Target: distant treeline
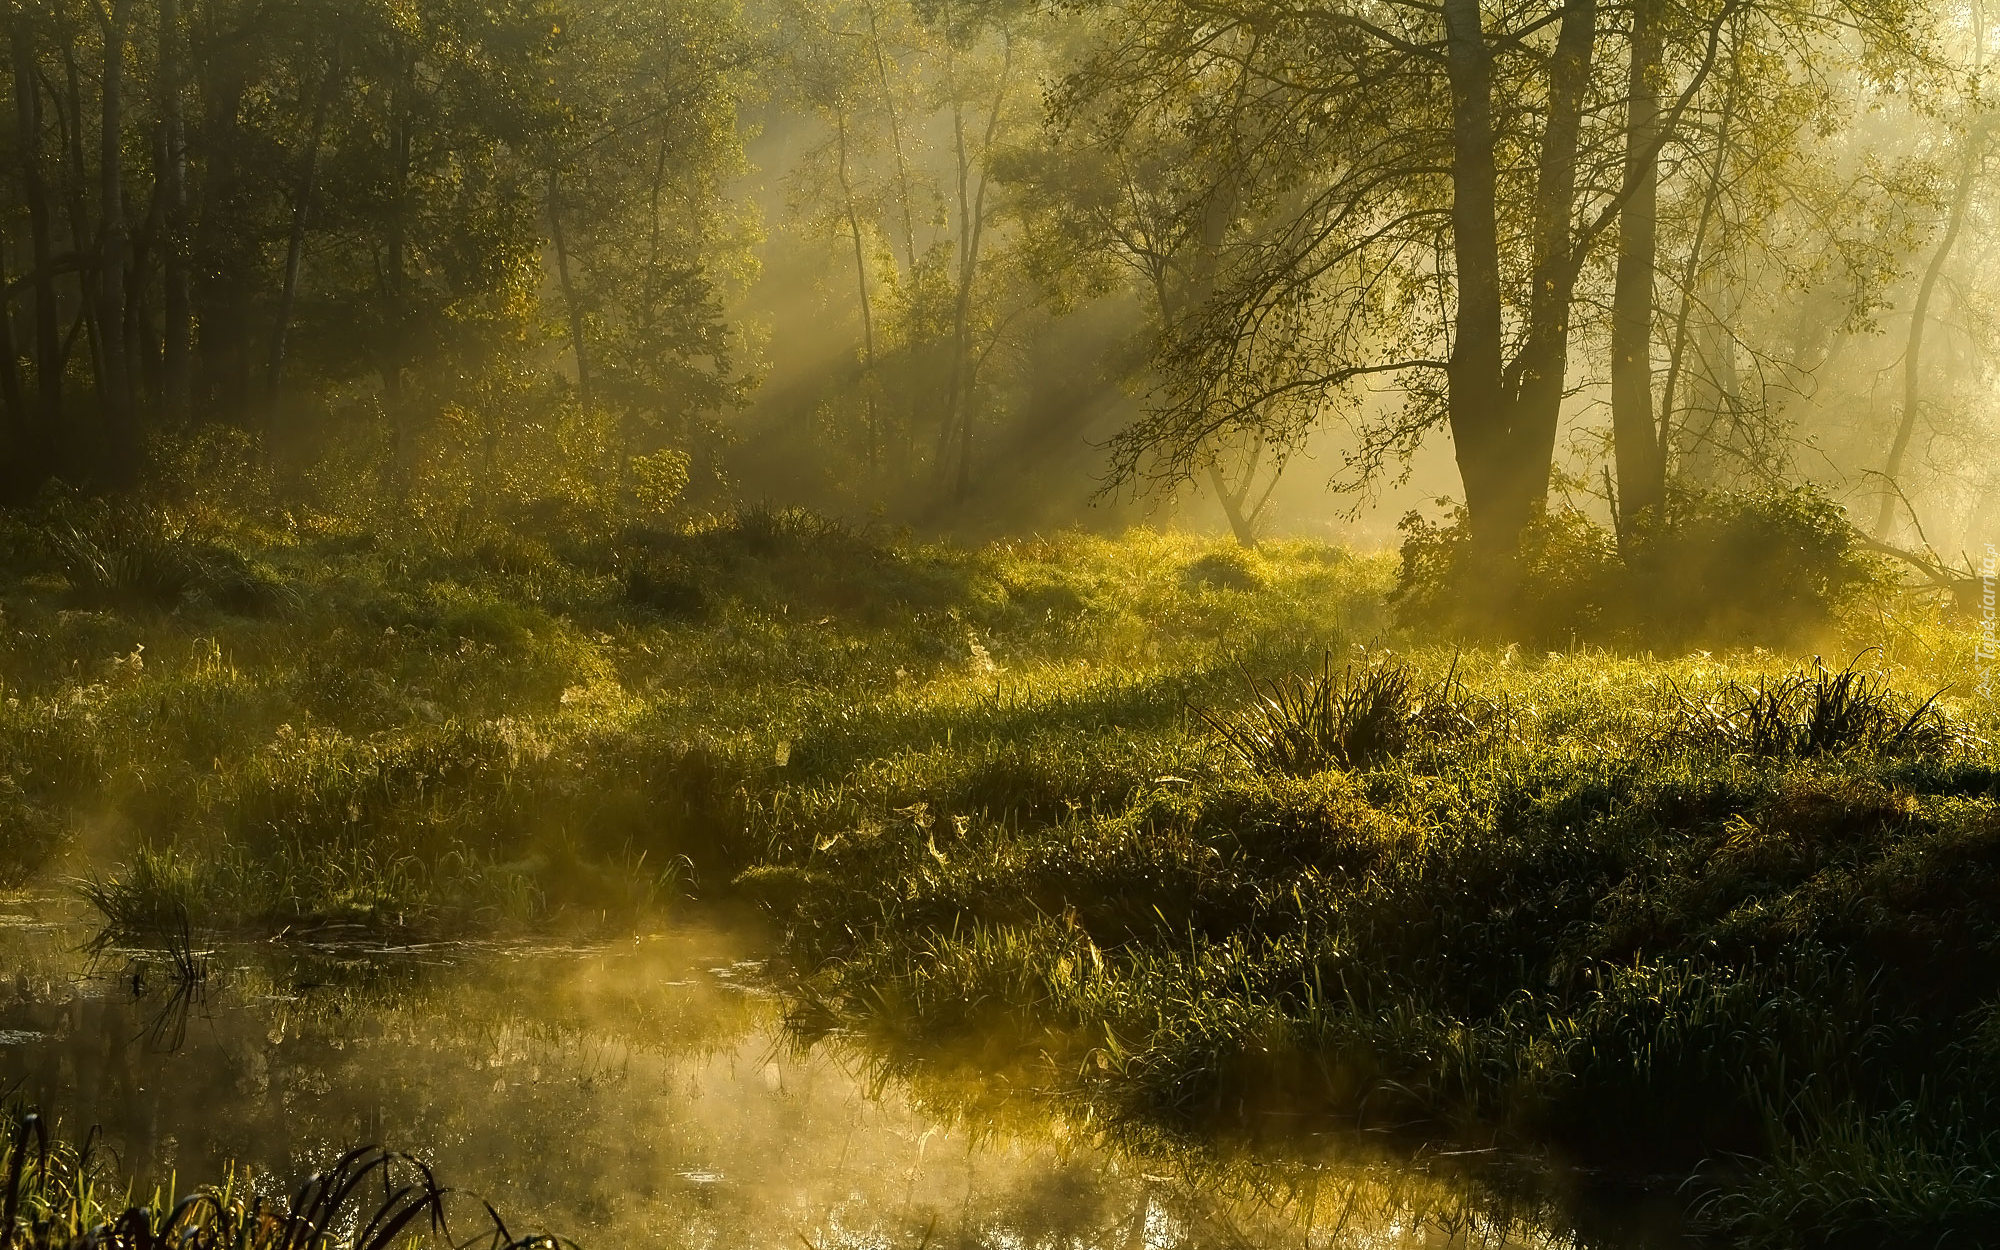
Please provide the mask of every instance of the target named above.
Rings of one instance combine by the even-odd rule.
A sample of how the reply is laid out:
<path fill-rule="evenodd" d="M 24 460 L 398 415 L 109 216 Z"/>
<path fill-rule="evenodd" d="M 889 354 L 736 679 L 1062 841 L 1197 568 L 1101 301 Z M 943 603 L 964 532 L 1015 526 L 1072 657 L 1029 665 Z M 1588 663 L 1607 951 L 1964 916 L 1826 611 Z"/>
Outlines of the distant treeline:
<path fill-rule="evenodd" d="M 133 481 L 153 435 L 194 424 L 245 433 L 243 444 L 280 452 L 306 415 L 336 400 L 374 417 L 363 434 L 406 484 L 446 440 L 497 459 L 503 438 L 559 383 L 583 395 L 581 428 L 547 450 L 600 458 L 602 472 L 622 471 L 631 455 L 691 446 L 689 424 L 714 416 L 737 385 L 720 301 L 709 272 L 721 184 L 739 154 L 728 68 L 740 55 L 732 16 L 699 0 L 383 4 L 374 0 L 20 0 L 5 15 L 10 103 L 0 187 L 7 315 L 0 318 L 0 378 L 6 417 L 4 492 L 19 500 L 54 476 L 115 486 Z M 546 359 L 557 336 L 575 352 L 558 378 Z"/>
<path fill-rule="evenodd" d="M 887 505 L 912 518 L 1031 488 L 1039 466 L 1087 452 L 1099 481 L 1212 491 L 1244 540 L 1253 540 L 1278 475 L 1315 433 L 1342 430 L 1345 485 L 1380 479 L 1425 439 L 1449 430 L 1475 547 L 1510 550 L 1555 492 L 1597 494 L 1629 536 L 1666 519 L 1680 488 L 1765 488 L 1809 477 L 1869 507 L 1884 539 L 1926 509 L 1969 535 L 1996 500 L 1983 395 L 1998 317 L 1967 277 L 1991 246 L 1984 0 L 1554 0 L 1500 13 L 1477 5 L 1128 0 L 1056 8 L 997 0 L 16 0 L 5 16 L 8 117 L 0 132 L 0 396 L 7 417 L 0 494 L 27 499 L 52 478 L 114 488 L 169 470 L 208 484 L 231 473 L 374 495 L 417 517 L 503 502 L 545 512 L 777 493 L 850 510 Z"/>

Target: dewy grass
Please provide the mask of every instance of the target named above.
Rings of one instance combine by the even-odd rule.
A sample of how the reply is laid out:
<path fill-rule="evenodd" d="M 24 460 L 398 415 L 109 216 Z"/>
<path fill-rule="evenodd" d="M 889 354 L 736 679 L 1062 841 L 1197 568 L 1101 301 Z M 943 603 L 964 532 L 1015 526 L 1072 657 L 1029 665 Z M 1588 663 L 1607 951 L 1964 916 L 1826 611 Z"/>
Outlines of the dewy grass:
<path fill-rule="evenodd" d="M 446 546 L 298 528 L 221 535 L 286 584 L 285 605 L 260 617 L 191 596 L 170 610 L 76 600 L 58 564 L 19 557 L 0 586 L 0 823 L 10 876 L 89 878 L 108 919 L 135 929 L 185 912 L 198 928 L 620 926 L 691 893 L 759 902 L 778 933 L 803 1027 L 867 1031 L 896 1053 L 1018 1065 L 1121 1122 L 1170 1127 L 1328 1123 L 1531 1147 L 1651 1175 L 1695 1176 L 1714 1220 L 1768 1242 L 1787 1202 L 1831 1228 L 1879 1190 L 1900 1236 L 1920 1237 L 1984 1202 L 1975 1150 L 2000 1124 L 2000 770 L 1993 712 L 1970 695 L 1974 636 L 1952 620 L 1886 604 L 1820 646 L 1862 659 L 1831 673 L 1767 651 L 1666 656 L 1454 647 L 1388 621 L 1391 563 L 1297 542 L 1241 554 L 1186 535 L 1065 535 L 969 548 L 913 543 L 774 512 L 674 531 L 549 543 L 496 535 Z M 1327 731 L 1326 749 L 1267 768 L 1190 708 L 1230 724 L 1245 687 L 1336 690 L 1393 670 L 1401 697 L 1359 699 L 1408 733 Z M 1852 1109 L 1885 1170 L 1836 1193 L 1834 1145 L 1806 1092 Z M 1955 1187 L 1951 1200 L 1900 1200 L 1917 1182 Z"/>

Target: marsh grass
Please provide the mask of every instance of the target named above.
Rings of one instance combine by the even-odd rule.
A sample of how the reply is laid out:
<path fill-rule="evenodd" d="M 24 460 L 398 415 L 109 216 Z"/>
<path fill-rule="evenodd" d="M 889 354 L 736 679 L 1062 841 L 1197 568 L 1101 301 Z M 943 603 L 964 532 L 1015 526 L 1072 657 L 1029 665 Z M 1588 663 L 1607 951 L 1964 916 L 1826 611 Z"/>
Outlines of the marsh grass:
<path fill-rule="evenodd" d="M 1919 1099 L 1952 1126 L 1911 1146 L 1948 1157 L 2000 1129 L 1988 1024 L 2000 1014 L 2000 781 L 1992 709 L 1969 696 L 1973 633 L 1947 617 L 1887 603 L 1848 620 L 1842 648 L 1876 648 L 1838 672 L 1759 650 L 1663 655 L 1445 643 L 1388 619 L 1393 562 L 1289 542 L 1241 553 L 1186 535 L 1064 535 L 963 549 L 769 513 L 588 540 L 360 535 L 301 526 L 231 538 L 300 592 L 282 618 L 245 616 L 185 596 L 175 608 L 80 608 L 45 565 L 21 566 L 0 592 L 0 810 L 16 872 L 81 876 L 108 920 L 136 932 L 185 913 L 209 929 L 415 931 L 628 927 L 689 895 L 761 905 L 779 938 L 799 1028 L 860 1034 L 914 1064 L 954 1055 L 1080 1102 L 1093 1120 L 1171 1133 L 1347 1126 L 1406 1140 L 1510 1145 L 1783 1202 L 1783 1176 L 1833 1175 L 1798 1098 L 1821 1089 L 1873 1125 Z M 698 612 L 632 593 L 641 564 L 699 588 Z M 1755 1232 L 1762 1206 L 1716 1202 L 1713 1218 Z"/>
<path fill-rule="evenodd" d="M 1707 1193 L 1699 1209 L 1709 1225 L 1729 1229 L 1753 1244 L 1781 1246 L 1987 1245 L 2000 1218 L 2000 1139 L 1990 1134 L 1969 1139 L 1953 1109 L 1906 1104 L 1871 1117 L 1850 1108 L 1822 1109 L 1812 1119 L 1810 1135 L 1782 1142 L 1769 1160 L 1751 1166 L 1741 1183 Z"/>
<path fill-rule="evenodd" d="M 38 1114 L 16 1117 L 3 1159 L 5 1192 L 0 1197 L 0 1250 L 64 1250 L 73 1246 L 106 1250 L 388 1250 L 399 1246 L 440 1245 L 462 1250 L 559 1250 L 569 1244 L 549 1235 L 513 1236 L 490 1206 L 484 1206 L 485 1230 L 463 1240 L 454 1239 L 447 1216 L 447 1193 L 426 1164 L 412 1156 L 368 1146 L 347 1151 L 300 1184 L 287 1203 L 260 1194 L 251 1174 L 232 1170 L 222 1181 L 184 1195 L 161 1189 L 142 1202 L 130 1191 L 108 1187 L 93 1135 L 78 1146 L 54 1138 Z"/>
<path fill-rule="evenodd" d="M 124 871 L 116 875 L 93 874 L 72 882 L 74 889 L 96 909 L 105 924 L 96 945 L 104 947 L 121 938 L 183 938 L 191 943 L 199 901 L 196 868 L 189 858 L 170 849 L 140 848 L 135 852 Z"/>
<path fill-rule="evenodd" d="M 2000 928 L 2000 786 L 1989 750 L 1990 710 L 1935 692 L 1938 651 L 1912 650 L 1845 677 L 1769 655 L 1658 661 L 1579 652 L 1526 661 L 1513 652 L 1417 650 L 1410 672 L 1428 664 L 1449 696 L 1399 700 L 1412 727 L 1429 704 L 1446 724 L 1356 768 L 1337 751 L 1243 750 L 1241 721 L 1195 717 L 1195 739 L 1224 749 L 1159 763 L 1151 779 L 1037 819 L 949 808 L 791 851 L 791 878 L 756 877 L 750 889 L 781 885 L 803 988 L 795 1019 L 804 1030 L 863 1027 L 902 1055 L 954 1055 L 976 1069 L 1025 1064 L 1016 1081 L 1069 1091 L 1106 1122 L 1258 1135 L 1324 1123 L 1419 1141 L 1539 1148 L 1642 1174 L 1687 1173 L 1713 1227 L 1752 1244 L 1809 1244 L 1850 1224 L 1929 1241 L 1984 1210 L 1988 1174 L 1953 1155 L 2000 1128 L 1984 1043 L 2000 992 L 1989 945 Z M 1780 748 L 1753 752 L 1718 732 L 1689 742 L 1683 692 L 1749 700 L 1763 683 L 1791 735 Z M 1332 740 L 1357 672 L 1324 664 L 1248 714 L 1259 727 L 1284 715 Z M 1806 1102 L 1822 1096 L 1880 1122 L 1871 1139 L 1896 1168 L 1848 1174 L 1847 1198 L 1828 1187 L 1843 1167 Z M 1914 1135 L 1891 1112 L 1916 1098 L 1936 1117 Z M 1872 1224 L 1854 1215 L 1867 1202 L 1885 1212 Z M 1793 1233 L 1770 1213 L 1788 1201 Z"/>
<path fill-rule="evenodd" d="M 13 876 L 58 870 L 90 877 L 112 923 L 141 928 L 179 902 L 209 926 L 435 928 L 541 923 L 622 923 L 690 890 L 714 890 L 769 852 L 887 820 L 918 802 L 955 815 L 970 807 L 1033 820 L 1126 793 L 1142 775 L 1204 764 L 1211 751 L 1182 730 L 1184 705 L 1216 696 L 1241 664 L 1265 674 L 1378 625 L 1386 568 L 1301 544 L 1253 555 L 1265 593 L 1187 586 L 1186 570 L 1216 544 L 1144 534 L 1114 541 L 1077 535 L 970 550 L 910 543 L 786 513 L 753 513 L 674 531 L 558 541 L 462 541 L 457 554 L 417 541 L 310 531 L 236 533 L 230 540 L 282 574 L 299 599 L 281 618 L 245 616 L 185 595 L 173 605 L 87 600 L 25 541 L 10 584 L 0 577 L 0 817 Z M 642 559 L 667 561 L 706 596 L 698 619 L 631 600 L 629 570 Z"/>

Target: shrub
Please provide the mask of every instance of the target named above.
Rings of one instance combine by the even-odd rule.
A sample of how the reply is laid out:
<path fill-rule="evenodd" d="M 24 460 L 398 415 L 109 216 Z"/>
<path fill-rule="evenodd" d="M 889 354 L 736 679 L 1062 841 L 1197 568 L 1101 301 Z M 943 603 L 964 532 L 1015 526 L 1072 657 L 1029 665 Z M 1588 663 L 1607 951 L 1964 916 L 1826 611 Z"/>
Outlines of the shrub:
<path fill-rule="evenodd" d="M 1254 591 L 1262 588 L 1263 581 L 1252 564 L 1250 555 L 1240 548 L 1227 548 L 1207 553 L 1191 562 L 1183 574 L 1183 585 L 1192 590 L 1205 587 L 1236 591 Z"/>
<path fill-rule="evenodd" d="M 628 602 L 672 618 L 691 619 L 700 617 L 709 606 L 709 596 L 697 574 L 684 562 L 670 557 L 642 552 L 627 565 L 624 575 L 625 594 Z"/>
<path fill-rule="evenodd" d="M 48 861 L 60 846 L 63 831 L 60 816 L 24 791 L 18 779 L 9 773 L 0 773 L 0 886 L 17 886 Z"/>
<path fill-rule="evenodd" d="M 1413 512 L 1402 519 L 1402 563 L 1394 599 L 1400 620 L 1475 635 L 1498 631 L 1556 644 L 1603 635 L 1620 609 L 1625 589 L 1615 537 L 1579 512 L 1563 508 L 1537 520 L 1522 535 L 1518 576 L 1506 601 L 1495 601 L 1495 570 L 1476 566 L 1466 509 L 1456 507 L 1445 523 L 1430 523 Z"/>
<path fill-rule="evenodd" d="M 1626 545 L 1629 600 L 1644 614 L 1638 624 L 1675 640 L 1708 639 L 1726 643 L 1780 642 L 1809 636 L 1830 624 L 1839 606 L 1880 578 L 1876 564 L 1856 546 L 1856 532 L 1840 506 L 1814 486 L 1746 493 L 1711 492 L 1683 494 L 1673 502 L 1670 522 L 1662 529 L 1632 535 Z"/>
<path fill-rule="evenodd" d="M 1467 516 L 1462 506 L 1437 523 L 1412 512 L 1402 520 L 1401 566 L 1394 600 L 1400 620 L 1472 635 L 1503 634 L 1542 644 L 1619 641 L 1684 646 L 1700 643 L 1784 645 L 1828 627 L 1840 606 L 1880 577 L 1876 566 L 1859 549 L 1842 509 L 1814 486 L 1752 493 L 1692 492 L 1676 495 L 1666 522 L 1619 536 L 1575 509 L 1558 509 L 1534 521 L 1523 534 L 1514 576 L 1505 582 L 1474 560 Z"/>

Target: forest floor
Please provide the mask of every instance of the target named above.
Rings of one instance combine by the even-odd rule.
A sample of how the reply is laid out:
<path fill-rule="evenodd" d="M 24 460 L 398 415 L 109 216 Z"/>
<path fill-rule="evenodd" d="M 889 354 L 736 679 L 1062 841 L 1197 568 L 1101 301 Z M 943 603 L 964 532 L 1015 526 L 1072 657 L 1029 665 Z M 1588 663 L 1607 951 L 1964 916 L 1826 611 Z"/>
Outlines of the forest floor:
<path fill-rule="evenodd" d="M 1187 536 L 1066 534 L 968 548 L 880 538 L 794 514 L 753 513 L 713 528 L 573 546 L 500 535 L 458 545 L 262 530 L 12 528 L 0 538 L 0 865 L 12 880 L 78 880 L 117 926 L 430 931 L 630 927 L 687 897 L 753 901 L 778 932 L 800 1029 L 865 1032 L 891 1054 L 1006 1071 L 1121 1125 L 1264 1137 L 1329 1123 L 1434 1141 L 1534 1149 L 1672 1185 L 1733 1237 L 1771 1245 L 1987 1236 L 2000 1216 L 2000 755 L 1967 624 L 1894 604 L 1864 605 L 1811 652 L 1660 656 L 1461 645 L 1395 623 L 1393 558 L 1283 541 L 1254 552 Z M 1281 709 L 1317 694 L 1330 699 L 1318 728 Z"/>

